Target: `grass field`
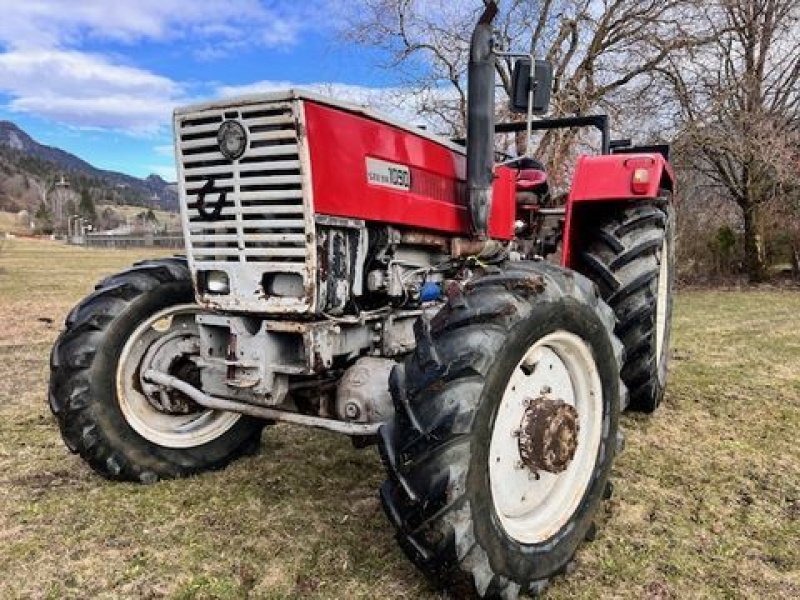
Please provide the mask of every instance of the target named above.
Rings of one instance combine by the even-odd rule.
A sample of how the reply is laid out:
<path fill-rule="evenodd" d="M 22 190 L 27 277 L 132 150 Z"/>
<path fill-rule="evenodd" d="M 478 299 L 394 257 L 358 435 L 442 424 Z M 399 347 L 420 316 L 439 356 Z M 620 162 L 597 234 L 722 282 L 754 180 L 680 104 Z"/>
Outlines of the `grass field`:
<path fill-rule="evenodd" d="M 147 486 L 109 483 L 93 473 L 63 446 L 45 402 L 48 352 L 68 308 L 89 291 L 96 280 L 144 256 L 142 252 L 88 250 L 20 239 L 6 242 L 0 260 L 0 598 L 438 598 L 399 552 L 375 495 L 382 475 L 375 449 L 355 450 L 346 438 L 283 425 L 265 431 L 261 452 L 219 473 Z M 607 503 L 596 541 L 580 549 L 574 574 L 554 580 L 546 598 L 800 598 L 800 292 L 753 291 L 749 292 L 686 292 L 678 295 L 671 382 L 666 403 L 654 417 L 624 416 L 627 447 L 615 465 L 615 496 Z"/>

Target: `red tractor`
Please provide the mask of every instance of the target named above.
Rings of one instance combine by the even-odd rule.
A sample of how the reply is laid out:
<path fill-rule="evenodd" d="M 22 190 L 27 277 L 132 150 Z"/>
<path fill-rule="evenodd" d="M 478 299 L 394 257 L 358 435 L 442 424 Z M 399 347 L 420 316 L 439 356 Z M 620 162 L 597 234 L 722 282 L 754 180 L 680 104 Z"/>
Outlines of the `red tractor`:
<path fill-rule="evenodd" d="M 545 63 L 523 56 L 516 61 L 512 107 L 528 113 L 525 121 L 495 124 L 495 60 L 491 24 L 496 7 L 490 4 L 473 33 L 469 71 L 467 144 L 454 142 L 352 105 L 293 90 L 180 108 L 173 117 L 186 257 L 150 260 L 102 281 L 70 314 L 52 352 L 49 400 L 67 446 L 107 478 L 148 483 L 220 468 L 258 445 L 264 425 L 282 421 L 340 432 L 362 445 L 376 440 L 388 474 L 379 495 L 404 551 L 430 578 L 459 594 L 511 598 L 538 591 L 569 564 L 580 542 L 594 533 L 594 513 L 610 493 L 609 472 L 620 445 L 619 414 L 627 406 L 654 411 L 664 394 L 669 341 L 673 271 L 673 177 L 665 148 L 638 148 L 610 142 L 606 116 L 534 120 L 548 105 L 552 74 Z M 602 130 L 602 155 L 580 157 L 566 203 L 553 207 L 543 167 L 531 156 L 497 158 L 496 133 L 583 126 Z"/>

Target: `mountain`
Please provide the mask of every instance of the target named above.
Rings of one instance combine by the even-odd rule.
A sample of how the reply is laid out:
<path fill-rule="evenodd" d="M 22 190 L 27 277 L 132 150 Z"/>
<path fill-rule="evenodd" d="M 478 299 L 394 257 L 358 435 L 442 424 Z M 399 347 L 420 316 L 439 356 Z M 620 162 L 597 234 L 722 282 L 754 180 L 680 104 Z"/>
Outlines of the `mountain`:
<path fill-rule="evenodd" d="M 78 157 L 61 149 L 41 144 L 11 121 L 0 121 L 0 156 L 3 160 L 5 175 L 9 176 L 15 174 L 12 165 L 23 171 L 30 171 L 30 176 L 49 171 L 63 175 L 68 179 L 79 178 L 82 186 L 90 186 L 100 197 L 113 197 L 117 203 L 140 205 L 172 211 L 178 211 L 178 194 L 176 185 L 167 182 L 157 175 L 151 175 L 143 179 L 113 171 L 99 169 Z"/>

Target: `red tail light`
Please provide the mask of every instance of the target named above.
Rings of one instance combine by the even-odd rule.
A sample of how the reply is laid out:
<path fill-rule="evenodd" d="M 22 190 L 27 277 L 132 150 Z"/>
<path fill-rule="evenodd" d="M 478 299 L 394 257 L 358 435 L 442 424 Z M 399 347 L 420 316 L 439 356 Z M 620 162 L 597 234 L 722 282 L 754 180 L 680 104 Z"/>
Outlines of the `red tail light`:
<path fill-rule="evenodd" d="M 646 168 L 636 168 L 633 172 L 631 183 L 631 189 L 634 194 L 642 195 L 647 194 L 650 186 L 650 171 Z"/>

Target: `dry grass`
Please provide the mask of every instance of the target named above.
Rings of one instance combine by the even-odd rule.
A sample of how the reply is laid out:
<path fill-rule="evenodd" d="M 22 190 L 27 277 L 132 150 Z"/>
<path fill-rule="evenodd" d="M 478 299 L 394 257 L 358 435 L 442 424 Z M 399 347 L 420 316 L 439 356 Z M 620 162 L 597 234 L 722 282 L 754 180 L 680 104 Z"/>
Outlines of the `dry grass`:
<path fill-rule="evenodd" d="M 0 238 L 4 233 L 8 233 L 16 235 L 21 235 L 30 234 L 30 229 L 23 224 L 20 223 L 16 213 L 4 211 L 0 211 Z"/>
<path fill-rule="evenodd" d="M 283 425 L 266 431 L 260 455 L 242 460 L 223 472 L 145 487 L 105 482 L 64 449 L 46 406 L 47 353 L 68 308 L 90 289 L 93 282 L 143 256 L 142 252 L 82 250 L 45 242 L 11 240 L 0 259 L 0 597 L 293 598 L 437 598 L 399 552 L 375 496 L 382 474 L 374 449 L 355 451 L 344 438 Z M 800 294 L 783 292 L 690 292 L 678 297 L 674 362 L 667 404 L 652 418 L 625 416 L 628 444 L 615 469 L 615 496 L 608 504 L 598 539 L 580 550 L 575 573 L 555 580 L 547 598 L 800 598 L 800 377 Z"/>

